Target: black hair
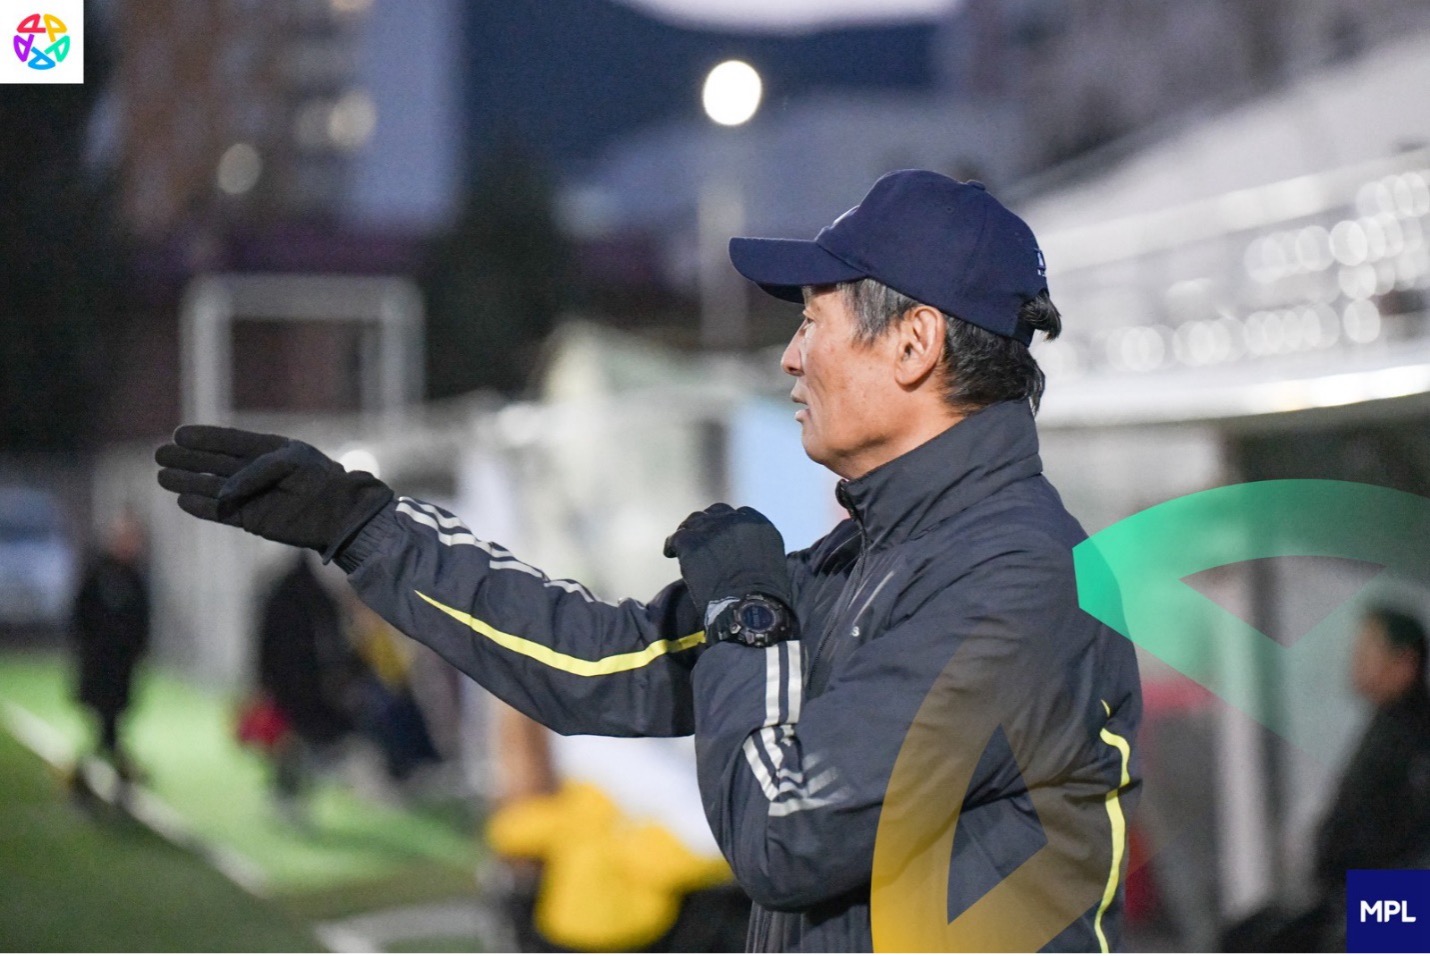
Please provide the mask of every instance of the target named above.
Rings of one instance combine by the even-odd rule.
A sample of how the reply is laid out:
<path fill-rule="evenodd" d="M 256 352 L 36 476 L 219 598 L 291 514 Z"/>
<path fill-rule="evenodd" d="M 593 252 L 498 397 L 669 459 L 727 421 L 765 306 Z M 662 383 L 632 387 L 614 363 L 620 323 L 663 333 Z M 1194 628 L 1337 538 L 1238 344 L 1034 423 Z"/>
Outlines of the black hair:
<path fill-rule="evenodd" d="M 1027 345 L 943 312 L 946 330 L 943 354 L 940 361 L 944 399 L 953 408 L 965 414 L 1001 401 L 1028 400 L 1036 413 L 1045 387 L 1045 376 Z M 840 284 L 840 288 L 857 319 L 859 340 L 869 342 L 883 334 L 891 325 L 921 303 L 873 279 L 867 278 Z M 1018 321 L 1051 340 L 1061 333 L 1061 318 L 1046 289 L 1020 306 Z"/>
<path fill-rule="evenodd" d="M 1415 616 L 1381 605 L 1367 609 L 1366 617 L 1379 623 L 1388 644 L 1397 651 L 1409 651 L 1415 655 L 1417 679 L 1423 683 L 1426 675 L 1427 647 L 1427 636 L 1424 627 Z"/>

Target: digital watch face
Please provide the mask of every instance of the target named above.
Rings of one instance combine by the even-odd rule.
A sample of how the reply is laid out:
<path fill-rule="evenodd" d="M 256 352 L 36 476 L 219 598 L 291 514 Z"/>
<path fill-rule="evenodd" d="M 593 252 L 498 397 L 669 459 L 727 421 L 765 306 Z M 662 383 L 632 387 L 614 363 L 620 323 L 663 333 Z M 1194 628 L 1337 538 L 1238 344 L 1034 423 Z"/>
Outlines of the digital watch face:
<path fill-rule="evenodd" d="M 772 608 L 764 604 L 749 602 L 741 606 L 738 611 L 739 620 L 742 628 L 749 631 L 760 632 L 766 632 L 774 628 L 777 622 L 776 616 Z"/>

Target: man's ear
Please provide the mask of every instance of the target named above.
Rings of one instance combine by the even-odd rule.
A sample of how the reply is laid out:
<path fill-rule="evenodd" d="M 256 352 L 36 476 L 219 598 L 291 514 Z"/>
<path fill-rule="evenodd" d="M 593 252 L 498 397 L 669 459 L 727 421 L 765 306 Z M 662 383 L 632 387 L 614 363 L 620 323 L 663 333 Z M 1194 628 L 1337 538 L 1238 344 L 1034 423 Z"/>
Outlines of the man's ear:
<path fill-rule="evenodd" d="M 916 387 L 933 373 L 942 357 L 945 333 L 945 319 L 936 308 L 920 304 L 909 310 L 900 321 L 893 332 L 896 337 L 895 376 L 900 386 L 907 388 Z"/>

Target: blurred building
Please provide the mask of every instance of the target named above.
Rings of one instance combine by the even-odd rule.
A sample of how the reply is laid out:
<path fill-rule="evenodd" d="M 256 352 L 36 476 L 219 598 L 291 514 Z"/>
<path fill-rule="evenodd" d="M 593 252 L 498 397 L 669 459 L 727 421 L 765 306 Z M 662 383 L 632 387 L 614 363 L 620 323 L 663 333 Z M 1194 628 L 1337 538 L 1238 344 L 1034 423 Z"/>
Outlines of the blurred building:
<path fill-rule="evenodd" d="M 140 236 L 164 236 L 203 220 L 300 217 L 331 214 L 340 198 L 346 154 L 367 141 L 376 125 L 376 111 L 370 93 L 356 87 L 358 29 L 368 2 L 244 3 L 159 1 L 124 3 L 116 19 L 118 59 L 115 90 L 122 119 L 120 141 L 125 213 Z"/>
<path fill-rule="evenodd" d="M 165 237 L 199 224 L 296 220 L 351 220 L 432 228 L 447 221 L 454 201 L 458 142 L 451 134 L 457 104 L 453 29 L 456 11 L 444 0 L 396 5 L 365 0 L 209 0 L 201 2 L 119 0 L 111 18 L 117 64 L 113 93 L 124 209 L 134 233 L 144 238 Z"/>
<path fill-rule="evenodd" d="M 1016 103 L 1029 129 L 1027 164 L 1043 168 L 1132 134 L 1153 138 L 1191 112 L 1206 114 L 1302 78 L 1323 67 L 1354 60 L 1385 42 L 1430 26 L 1430 7 L 1416 0 L 1205 0 L 1194 3 L 1149 3 L 1144 0 L 967 0 L 953 9 L 942 26 L 943 63 L 951 90 L 977 99 Z"/>
<path fill-rule="evenodd" d="M 566 228 L 577 238 L 598 246 L 622 235 L 649 234 L 660 237 L 650 251 L 656 259 L 651 270 L 671 289 L 693 287 L 698 271 L 698 222 L 702 197 L 714 186 L 738 184 L 739 215 L 729 232 L 756 235 L 812 235 L 843 212 L 885 171 L 912 167 L 936 169 L 953 176 L 1008 184 L 1027 171 L 1022 165 L 1023 130 L 1009 110 L 991 110 L 920 92 L 867 91 L 811 95 L 737 129 L 719 127 L 702 117 L 659 125 L 612 146 L 589 175 L 575 179 L 564 193 L 560 209 Z"/>
<path fill-rule="evenodd" d="M 114 63 L 113 78 L 90 137 L 94 163 L 116 172 L 119 205 L 135 268 L 122 341 L 113 364 L 113 402 L 100 413 L 97 431 L 109 440 L 164 433 L 179 420 L 181 313 L 183 292 L 192 278 L 213 273 L 411 275 L 421 268 L 426 240 L 452 222 L 458 205 L 464 144 L 461 128 L 460 7 L 454 0 L 187 0 L 113 0 L 99 9 Z M 360 401 L 364 338 L 351 324 L 252 322 L 240 314 L 233 329 L 234 400 L 239 408 L 284 408 L 316 412 L 354 410 Z"/>

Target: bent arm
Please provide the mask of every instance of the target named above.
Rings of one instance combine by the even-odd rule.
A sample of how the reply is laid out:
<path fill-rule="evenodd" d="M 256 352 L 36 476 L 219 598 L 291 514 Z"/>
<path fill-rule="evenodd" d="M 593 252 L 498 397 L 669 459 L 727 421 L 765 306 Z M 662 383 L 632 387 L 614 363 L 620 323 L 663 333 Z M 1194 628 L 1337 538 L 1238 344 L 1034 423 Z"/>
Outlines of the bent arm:
<path fill-rule="evenodd" d="M 1058 680 L 1041 680 L 1079 652 L 1074 639 L 1093 624 L 1069 619 L 1078 612 L 1065 593 L 1046 586 L 1050 570 L 1037 558 L 1012 553 L 975 570 L 839 663 L 824 694 L 801 701 L 802 656 L 811 646 L 793 642 L 762 649 L 721 642 L 704 653 L 696 669 L 697 747 L 702 794 L 711 826 L 741 885 L 764 907 L 798 911 L 870 884 L 880 816 L 895 763 L 916 716 L 943 741 L 937 766 L 928 766 L 928 780 L 962 780 L 963 792 L 940 793 L 936 800 L 965 810 L 1018 799 L 1029 787 L 1058 778 L 1095 749 L 1104 711 L 1097 697 L 1069 695 Z M 994 728 L 1001 726 L 1017 739 L 1035 743 L 1036 760 L 1019 779 L 1010 762 L 985 760 Z M 919 709 L 942 671 L 939 694 L 947 699 L 936 712 Z M 1105 785 L 1094 794 L 1093 822 L 1106 830 Z M 1099 832 L 1098 860 L 1111 859 L 1111 835 Z M 1105 861 L 1091 889 L 1100 894 L 1108 873 Z M 1116 751 L 1104 746 L 1103 762 L 1116 764 Z"/>
<path fill-rule="evenodd" d="M 559 733 L 619 736 L 678 736 L 694 732 L 691 670 L 704 638 L 696 610 L 678 581 L 649 602 L 604 603 L 574 581 L 552 580 L 496 544 L 477 539 L 454 515 L 427 503 L 405 497 L 388 504 L 336 558 L 361 600 L 401 631 L 424 644 L 507 703 Z"/>

